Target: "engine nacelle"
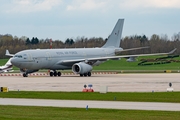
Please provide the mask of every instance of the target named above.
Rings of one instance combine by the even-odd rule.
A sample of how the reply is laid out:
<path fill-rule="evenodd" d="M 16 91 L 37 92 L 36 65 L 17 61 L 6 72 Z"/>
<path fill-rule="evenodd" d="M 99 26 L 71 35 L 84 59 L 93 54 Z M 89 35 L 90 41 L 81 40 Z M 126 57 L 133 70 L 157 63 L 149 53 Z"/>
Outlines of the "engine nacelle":
<path fill-rule="evenodd" d="M 75 63 L 72 67 L 72 71 L 77 74 L 82 74 L 90 72 L 92 70 L 92 66 L 83 62 L 79 62 L 81 63 Z"/>

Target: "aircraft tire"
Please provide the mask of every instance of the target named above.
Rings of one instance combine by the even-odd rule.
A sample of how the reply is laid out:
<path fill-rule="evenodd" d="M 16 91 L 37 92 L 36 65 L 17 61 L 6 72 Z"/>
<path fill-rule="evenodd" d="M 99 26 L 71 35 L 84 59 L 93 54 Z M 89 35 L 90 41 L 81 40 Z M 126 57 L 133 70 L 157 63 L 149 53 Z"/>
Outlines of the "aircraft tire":
<path fill-rule="evenodd" d="M 61 72 L 58 72 L 57 75 L 60 76 L 61 76 Z"/>
<path fill-rule="evenodd" d="M 84 77 L 87 77 L 87 73 L 84 73 Z"/>
<path fill-rule="evenodd" d="M 50 77 L 51 77 L 55 74 L 53 72 L 50 72 Z"/>
<path fill-rule="evenodd" d="M 91 72 L 89 72 L 86 74 L 90 77 L 91 76 Z"/>
<path fill-rule="evenodd" d="M 57 72 L 54 72 L 54 76 L 57 76 Z"/>
<path fill-rule="evenodd" d="M 23 73 L 23 77 L 27 77 L 29 76 L 25 73 Z"/>
<path fill-rule="evenodd" d="M 83 77 L 83 74 L 80 74 L 80 77 Z"/>

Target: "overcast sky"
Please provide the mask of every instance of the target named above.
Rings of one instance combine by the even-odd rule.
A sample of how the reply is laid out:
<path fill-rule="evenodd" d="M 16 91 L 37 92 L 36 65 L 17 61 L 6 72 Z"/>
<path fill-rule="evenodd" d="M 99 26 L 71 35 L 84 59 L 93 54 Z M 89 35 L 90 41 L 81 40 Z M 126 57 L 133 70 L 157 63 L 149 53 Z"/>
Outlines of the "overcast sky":
<path fill-rule="evenodd" d="M 40 39 L 52 38 L 54 40 L 60 40 L 65 41 L 65 39 L 70 38 L 82 37 L 83 36 L 90 38 L 91 37 L 100 37 L 107 38 L 119 18 L 125 18 L 124 25 L 122 36 L 141 35 L 147 35 L 149 38 L 153 33 L 160 35 L 167 34 L 169 38 L 175 33 L 180 32 L 180 0 L 0 0 L 0 34 L 10 34 L 17 37 L 26 36 L 30 38 L 34 37 L 38 37 Z"/>

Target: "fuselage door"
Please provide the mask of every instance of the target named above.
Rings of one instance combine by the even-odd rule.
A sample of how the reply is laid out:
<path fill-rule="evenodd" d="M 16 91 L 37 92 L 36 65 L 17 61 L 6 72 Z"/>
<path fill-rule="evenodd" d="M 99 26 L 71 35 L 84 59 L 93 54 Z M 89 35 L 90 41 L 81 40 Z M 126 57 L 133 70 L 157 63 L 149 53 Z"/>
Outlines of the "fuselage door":
<path fill-rule="evenodd" d="M 105 50 L 106 57 L 107 56 L 109 55 L 109 51 L 107 50 Z"/>
<path fill-rule="evenodd" d="M 50 61 L 51 59 L 50 53 L 48 52 L 46 52 L 46 60 Z"/>
<path fill-rule="evenodd" d="M 86 56 L 86 51 L 83 51 L 83 55 L 85 59 L 87 55 Z"/>
<path fill-rule="evenodd" d="M 30 60 L 32 60 L 32 55 L 30 54 L 28 54 L 28 60 L 32 61 Z"/>
<path fill-rule="evenodd" d="M 27 54 L 23 54 L 23 59 L 27 60 L 28 58 Z"/>
<path fill-rule="evenodd" d="M 23 54 L 23 58 L 24 60 L 28 60 L 31 61 L 32 59 L 32 58 L 31 54 Z"/>

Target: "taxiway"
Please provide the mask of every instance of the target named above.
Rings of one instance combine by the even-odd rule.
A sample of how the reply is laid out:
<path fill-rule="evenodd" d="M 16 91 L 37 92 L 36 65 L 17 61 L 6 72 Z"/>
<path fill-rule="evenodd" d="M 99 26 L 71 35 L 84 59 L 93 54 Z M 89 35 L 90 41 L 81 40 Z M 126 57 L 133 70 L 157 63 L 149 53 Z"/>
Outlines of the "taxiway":
<path fill-rule="evenodd" d="M 160 73 L 162 74 L 156 73 L 158 74 L 102 74 L 94 75 L 91 77 L 80 77 L 77 75 L 68 75 L 59 77 L 39 76 L 30 76 L 26 78 L 19 76 L 0 76 L 0 83 L 1 87 L 7 87 L 11 90 L 16 91 L 16 90 L 21 91 L 77 91 L 81 92 L 84 85 L 92 84 L 95 92 L 99 92 L 101 86 L 108 86 L 108 92 L 161 92 L 159 91 L 165 92 L 169 86 L 169 83 L 172 83 L 172 87 L 174 88 L 174 91 L 180 91 L 180 80 L 179 82 L 180 74 L 178 73 Z M 12 105 L 35 106 L 42 106 L 65 107 L 73 107 L 84 108 L 88 105 L 91 108 L 98 108 L 117 109 L 121 109 L 152 110 L 175 111 L 180 111 L 180 103 L 161 103 L 139 102 L 131 102 L 109 101 L 92 101 L 70 100 L 54 100 L 22 99 L 0 98 L 0 105 Z"/>
<path fill-rule="evenodd" d="M 16 90 L 29 91 L 82 91 L 84 85 L 92 84 L 95 92 L 99 91 L 101 86 L 107 86 L 109 92 L 153 92 L 151 91 L 158 92 L 165 92 L 169 86 L 169 83 L 172 83 L 172 87 L 174 88 L 174 91 L 180 91 L 180 74 L 178 73 L 158 73 L 152 74 L 148 73 L 150 74 L 102 74 L 94 75 L 90 77 L 80 77 L 77 75 L 67 75 L 59 77 L 39 76 L 33 76 L 25 77 L 25 78 L 21 76 L 0 76 L 0 83 L 1 87 L 8 87 L 10 91 L 11 90 L 16 91 Z"/>

